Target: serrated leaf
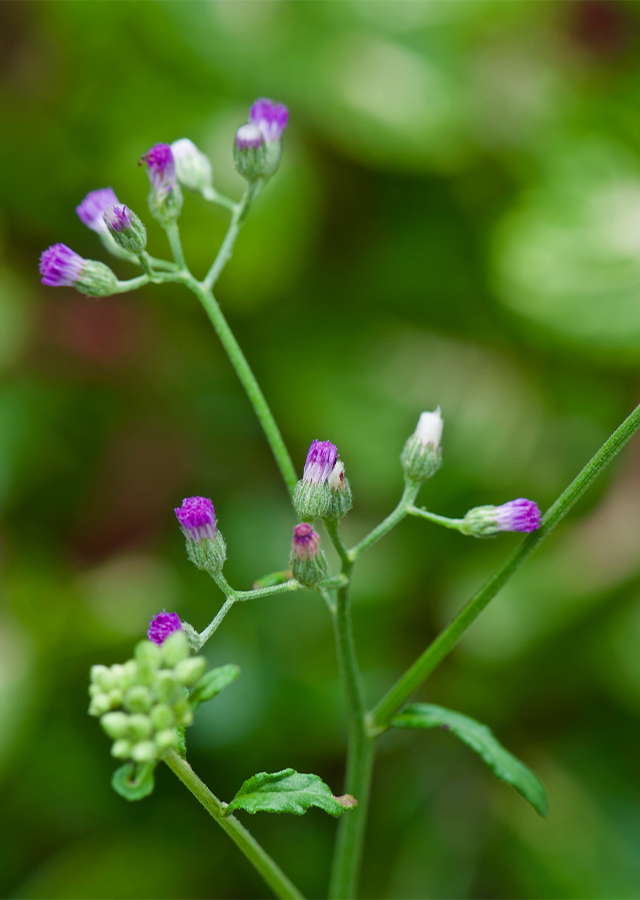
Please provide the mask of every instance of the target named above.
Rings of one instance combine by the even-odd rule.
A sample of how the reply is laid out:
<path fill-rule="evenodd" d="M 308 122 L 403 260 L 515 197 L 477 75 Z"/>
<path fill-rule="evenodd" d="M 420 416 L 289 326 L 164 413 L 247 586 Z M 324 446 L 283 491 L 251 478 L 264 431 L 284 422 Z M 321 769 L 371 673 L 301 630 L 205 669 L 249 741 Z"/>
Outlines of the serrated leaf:
<path fill-rule="evenodd" d="M 201 703 L 213 698 L 236 679 L 240 673 L 240 667 L 230 664 L 206 672 L 193 688 L 189 698 L 191 704 L 194 709 Z"/>
<path fill-rule="evenodd" d="M 546 816 L 548 809 L 548 803 L 544 787 L 536 775 L 523 763 L 501 745 L 487 726 L 465 715 L 436 705 L 418 703 L 405 707 L 390 723 L 397 728 L 419 728 L 440 727 L 449 730 L 479 754 L 498 778 L 512 785 L 534 808 L 542 816 Z"/>
<path fill-rule="evenodd" d="M 311 774 L 297 773 L 292 767 L 275 773 L 259 773 L 245 781 L 229 805 L 229 810 L 242 809 L 252 814 L 261 811 L 302 815 L 312 806 L 318 807 L 334 817 L 339 817 L 346 809 L 357 805 L 357 801 L 349 795 L 334 797 L 330 789 L 318 776 Z"/>
<path fill-rule="evenodd" d="M 136 801 L 142 799 L 152 793 L 154 789 L 154 775 L 155 763 L 134 764 L 130 762 L 119 767 L 113 774 L 111 781 L 113 789 L 124 798 L 130 801 Z"/>

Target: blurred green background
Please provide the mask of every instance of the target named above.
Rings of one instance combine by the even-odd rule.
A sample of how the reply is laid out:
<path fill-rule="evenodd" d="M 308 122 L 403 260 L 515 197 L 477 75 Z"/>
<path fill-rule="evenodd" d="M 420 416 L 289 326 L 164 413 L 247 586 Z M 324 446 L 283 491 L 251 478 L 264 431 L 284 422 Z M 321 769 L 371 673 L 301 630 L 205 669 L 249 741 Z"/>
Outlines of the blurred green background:
<path fill-rule="evenodd" d="M 217 187 L 237 197 L 243 187 L 231 164 L 232 137 L 256 96 L 274 96 L 292 110 L 281 171 L 260 198 L 217 289 L 218 297 L 264 388 L 299 468 L 312 437 L 337 443 L 355 491 L 355 508 L 343 528 L 354 542 L 394 507 L 402 486 L 399 452 L 422 410 L 443 406 L 445 466 L 420 496 L 435 510 L 456 517 L 474 505 L 527 496 L 547 507 L 637 401 L 640 354 L 640 6 L 622 2 L 412 2 L 379 0 L 190 2 L 62 2 L 0 3 L 0 794 L 1 800 L 0 891 L 14 898 L 241 898 L 270 896 L 241 856 L 165 768 L 151 798 L 129 805 L 110 789 L 109 741 L 86 712 L 88 666 L 127 659 L 153 613 L 165 607 L 203 628 L 221 603 L 212 581 L 188 564 L 172 509 L 189 494 L 212 496 L 230 550 L 226 576 L 239 588 L 286 564 L 293 514 L 259 427 L 203 313 L 189 293 L 169 285 L 100 301 L 38 283 L 38 253 L 60 240 L 86 257 L 106 259 L 96 237 L 79 222 L 73 208 L 89 190 L 108 185 L 150 224 L 150 252 L 167 256 L 165 237 L 146 213 L 147 178 L 135 163 L 153 143 L 188 136 L 212 156 Z M 539 772 L 550 794 L 551 815 L 543 822 L 510 787 L 494 781 L 479 759 L 447 733 L 394 733 L 381 738 L 362 885 L 366 898 L 634 898 L 640 884 L 640 443 L 636 439 L 485 614 L 418 696 L 486 721 L 504 744 Z M 206 650 L 212 664 L 240 663 L 241 679 L 201 712 L 188 736 L 190 762 L 220 797 L 228 799 L 253 772 L 290 766 L 322 775 L 337 793 L 342 787 L 345 726 L 330 623 L 319 598 L 293 595 L 235 608 Z M 513 535 L 477 542 L 412 519 L 386 538 L 356 571 L 355 631 L 369 699 L 375 701 L 518 542 Z M 324 896 L 335 823 L 316 809 L 303 818 L 243 818 L 309 897 Z M 204 275 L 226 227 L 227 213 L 187 195 L 181 222 L 186 255 L 196 275 Z"/>

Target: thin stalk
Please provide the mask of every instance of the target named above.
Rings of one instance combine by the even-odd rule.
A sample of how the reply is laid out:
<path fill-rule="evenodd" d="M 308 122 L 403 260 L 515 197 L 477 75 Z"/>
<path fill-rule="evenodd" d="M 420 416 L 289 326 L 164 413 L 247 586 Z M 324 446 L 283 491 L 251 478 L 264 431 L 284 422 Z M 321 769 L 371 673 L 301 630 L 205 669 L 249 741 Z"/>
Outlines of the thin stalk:
<path fill-rule="evenodd" d="M 243 353 L 211 291 L 192 278 L 185 278 L 185 282 L 196 295 L 204 308 L 246 392 L 261 425 L 286 485 L 292 496 L 297 480 L 297 476 L 291 459 L 269 406 Z"/>
<path fill-rule="evenodd" d="M 240 202 L 233 205 L 233 212 L 230 225 L 216 257 L 202 284 L 205 290 L 211 290 L 215 284 L 224 267 L 231 256 L 239 233 L 251 205 L 260 192 L 263 186 L 263 181 L 249 182 Z"/>
<path fill-rule="evenodd" d="M 249 591 L 235 591 L 231 588 L 223 577 L 219 575 L 215 579 L 226 597 L 225 602 L 209 625 L 199 634 L 198 650 L 204 645 L 216 631 L 231 608 L 237 602 L 241 602 L 281 593 L 302 589 L 302 587 L 294 578 L 282 584 Z"/>
<path fill-rule="evenodd" d="M 232 211 L 234 211 L 237 205 L 234 201 L 219 192 L 214 188 L 205 187 L 202 191 L 202 196 L 207 200 L 222 206 Z"/>
<path fill-rule="evenodd" d="M 177 266 L 181 269 L 186 269 L 185 259 L 181 243 L 178 225 L 175 221 L 164 226 L 168 237 L 173 257 Z"/>
<path fill-rule="evenodd" d="M 585 492 L 602 471 L 640 427 L 640 405 L 632 413 L 614 432 L 544 515 L 539 529 L 528 536 L 490 579 L 471 599 L 450 625 L 441 633 L 380 701 L 370 715 L 370 734 L 379 733 L 387 728 L 392 717 L 418 686 L 422 684 L 444 658 L 455 646 L 469 627 L 490 601 L 515 573 Z"/>
<path fill-rule="evenodd" d="M 235 597 L 232 595 L 225 599 L 224 603 L 217 614 L 208 626 L 199 634 L 198 647 L 199 650 L 206 643 L 215 632 L 235 602 Z"/>
<path fill-rule="evenodd" d="M 425 509 L 409 505 L 407 508 L 407 513 L 411 515 L 429 520 L 450 529 L 459 530 L 463 522 L 463 519 L 455 519 L 442 516 L 431 512 Z"/>
<path fill-rule="evenodd" d="M 117 289 L 112 293 L 122 293 L 131 291 L 150 283 L 150 279 L 147 274 L 123 281 L 118 280 L 117 285 Z"/>
<path fill-rule="evenodd" d="M 413 504 L 421 485 L 413 482 L 406 482 L 403 494 L 395 510 L 388 516 L 362 540 L 349 551 L 349 559 L 354 560 L 363 552 L 368 549 L 376 542 L 384 536 L 407 515 L 409 507 Z"/>
<path fill-rule="evenodd" d="M 168 766 L 229 836 L 278 897 L 284 900 L 303 900 L 303 895 L 289 879 L 244 826 L 232 815 L 227 815 L 225 806 L 209 789 L 195 773 L 188 763 L 174 751 L 170 751 L 162 758 Z"/>

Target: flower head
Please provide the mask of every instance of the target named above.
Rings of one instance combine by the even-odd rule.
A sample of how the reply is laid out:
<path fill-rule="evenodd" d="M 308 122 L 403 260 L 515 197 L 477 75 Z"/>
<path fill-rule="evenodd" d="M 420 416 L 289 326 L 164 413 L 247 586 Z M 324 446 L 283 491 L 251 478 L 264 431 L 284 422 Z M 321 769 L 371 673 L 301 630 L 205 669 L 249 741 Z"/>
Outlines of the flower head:
<path fill-rule="evenodd" d="M 116 205 L 114 204 L 106 208 L 103 214 L 104 221 L 107 227 L 111 230 L 118 232 L 131 228 L 133 222 L 132 213 L 126 205 Z"/>
<path fill-rule="evenodd" d="M 540 526 L 541 516 L 540 511 L 536 503 L 527 499 L 519 498 L 508 502 L 495 508 L 496 526 L 498 531 L 514 531 L 527 533 L 537 530 Z"/>
<path fill-rule="evenodd" d="M 415 433 L 417 440 L 424 446 L 431 445 L 437 448 L 440 446 L 443 428 L 443 420 L 441 414 L 440 406 L 438 406 L 434 412 L 423 412 L 420 416 Z"/>
<path fill-rule="evenodd" d="M 262 133 L 266 142 L 274 142 L 280 140 L 284 131 L 287 126 L 289 113 L 287 107 L 282 104 L 278 103 L 266 98 L 260 98 L 252 105 L 250 113 L 250 120 L 251 124 L 258 127 Z"/>
<path fill-rule="evenodd" d="M 118 199 L 112 188 L 108 187 L 90 192 L 76 208 L 76 212 L 82 222 L 97 233 L 107 233 L 107 227 L 104 221 L 103 216 L 105 210 L 109 207 L 119 203 Z"/>
<path fill-rule="evenodd" d="M 160 646 L 166 639 L 171 634 L 182 629 L 182 623 L 177 613 L 167 613 L 165 610 L 152 617 L 147 634 L 149 640 Z"/>
<path fill-rule="evenodd" d="M 254 149 L 258 148 L 265 143 L 265 139 L 262 130 L 256 125 L 248 123 L 239 127 L 236 133 L 235 140 L 236 147 L 241 150 Z"/>
<path fill-rule="evenodd" d="M 442 461 L 441 441 L 443 428 L 443 421 L 439 405 L 434 412 L 423 412 L 420 416 L 416 429 L 406 442 L 401 455 L 401 461 L 407 481 L 415 483 L 419 483 L 433 476 L 441 465 Z"/>
<path fill-rule="evenodd" d="M 210 499 L 196 496 L 184 499 L 181 507 L 174 510 L 181 528 L 187 540 L 199 543 L 204 539 L 214 540 L 216 536 L 216 523 L 214 507 Z"/>
<path fill-rule="evenodd" d="M 142 156 L 140 163 L 146 163 L 150 183 L 157 193 L 165 193 L 171 190 L 176 184 L 175 164 L 171 146 L 165 143 L 158 143 Z"/>
<path fill-rule="evenodd" d="M 311 444 L 307 456 L 304 468 L 303 481 L 316 484 L 321 484 L 327 482 L 331 476 L 338 457 L 337 447 L 329 441 L 322 442 L 314 439 Z"/>
<path fill-rule="evenodd" d="M 195 144 L 186 137 L 173 142 L 171 146 L 178 180 L 186 187 L 195 191 L 205 191 L 212 187 L 212 168 L 211 163 L 207 156 L 199 150 Z"/>
<path fill-rule="evenodd" d="M 42 283 L 48 286 L 75 286 L 78 282 L 85 264 L 85 260 L 64 244 L 58 243 L 50 247 L 41 254 L 39 267 Z"/>
<path fill-rule="evenodd" d="M 292 550 L 292 554 L 296 557 L 303 560 L 309 560 L 318 553 L 320 545 L 320 537 L 313 529 L 311 525 L 307 523 L 302 523 L 295 526 L 293 531 Z"/>

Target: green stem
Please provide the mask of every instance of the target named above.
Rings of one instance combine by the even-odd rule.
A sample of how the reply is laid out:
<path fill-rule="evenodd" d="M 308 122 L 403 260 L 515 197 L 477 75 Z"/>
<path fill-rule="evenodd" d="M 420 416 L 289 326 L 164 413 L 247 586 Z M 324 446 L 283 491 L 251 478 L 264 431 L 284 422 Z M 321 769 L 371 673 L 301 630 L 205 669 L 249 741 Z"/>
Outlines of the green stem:
<path fill-rule="evenodd" d="M 338 589 L 334 625 L 341 677 L 347 705 L 348 739 L 345 791 L 357 798 L 358 806 L 347 816 L 343 817 L 339 823 L 333 860 L 329 896 L 335 900 L 352 900 L 356 895 L 366 824 L 375 746 L 367 728 L 366 710 L 363 686 L 356 657 L 352 629 L 349 593 L 349 584 Z M 343 574 L 349 578 L 353 562 L 347 559 L 343 563 Z"/>
<path fill-rule="evenodd" d="M 471 599 L 450 625 L 442 632 L 396 683 L 377 705 L 370 715 L 370 733 L 379 733 L 387 728 L 391 718 L 419 685 L 423 683 L 442 660 L 455 646 L 468 628 L 490 601 L 521 566 L 573 506 L 613 458 L 640 427 L 640 406 L 638 406 L 603 445 L 544 515 L 539 529 L 528 536 L 483 587 Z"/>
<path fill-rule="evenodd" d="M 325 528 L 343 564 L 343 576 L 348 578 L 348 574 L 351 570 L 353 562 L 348 550 L 344 544 L 340 535 L 337 521 L 333 520 L 323 520 Z M 346 566 L 348 570 L 346 574 L 344 570 Z"/>
<path fill-rule="evenodd" d="M 233 212 L 231 222 L 222 244 L 214 261 L 202 284 L 205 290 L 211 290 L 215 284 L 224 267 L 231 256 L 240 230 L 251 205 L 260 192 L 263 186 L 263 181 L 248 182 L 246 190 L 240 202 L 233 205 Z"/>
<path fill-rule="evenodd" d="M 244 355 L 211 291 L 192 278 L 185 278 L 185 282 L 196 295 L 202 304 L 249 398 L 257 417 L 260 422 L 289 492 L 293 494 L 297 480 L 296 472 L 270 408 Z"/>
<path fill-rule="evenodd" d="M 168 766 L 229 836 L 278 897 L 284 900 L 299 900 L 304 897 L 279 867 L 235 816 L 226 814 L 226 806 L 209 789 L 195 773 L 187 762 L 174 751 L 169 751 L 163 758 Z"/>
<path fill-rule="evenodd" d="M 150 279 L 146 274 L 124 281 L 118 281 L 117 290 L 113 293 L 122 293 L 132 291 L 149 283 Z"/>
<path fill-rule="evenodd" d="M 175 221 L 164 226 L 168 237 L 171 249 L 176 265 L 181 269 L 186 269 L 185 259 L 181 243 L 178 225 Z"/>
<path fill-rule="evenodd" d="M 354 560 L 363 552 L 384 536 L 407 515 L 409 508 L 413 503 L 422 484 L 411 482 L 406 482 L 402 497 L 394 511 L 388 516 L 361 541 L 349 551 L 349 559 Z"/>
<path fill-rule="evenodd" d="M 235 602 L 241 602 L 281 593 L 289 592 L 303 588 L 294 578 L 281 584 L 251 591 L 234 591 L 222 576 L 218 574 L 216 581 L 226 597 L 224 604 L 209 625 L 199 634 L 198 650 L 206 643 L 215 632 Z"/>
<path fill-rule="evenodd" d="M 450 529 L 459 530 L 462 523 L 463 523 L 463 519 L 455 519 L 442 516 L 431 512 L 425 509 L 409 505 L 407 508 L 407 513 L 411 515 L 429 520 Z"/>
<path fill-rule="evenodd" d="M 197 645 L 198 650 L 202 648 L 205 644 L 215 632 L 235 602 L 235 597 L 232 595 L 226 598 L 224 603 L 217 614 L 211 622 L 199 635 L 199 639 Z"/>
<path fill-rule="evenodd" d="M 234 201 L 222 194 L 212 187 L 211 188 L 205 187 L 202 191 L 202 196 L 207 200 L 222 206 L 232 211 L 233 212 L 237 205 Z"/>

